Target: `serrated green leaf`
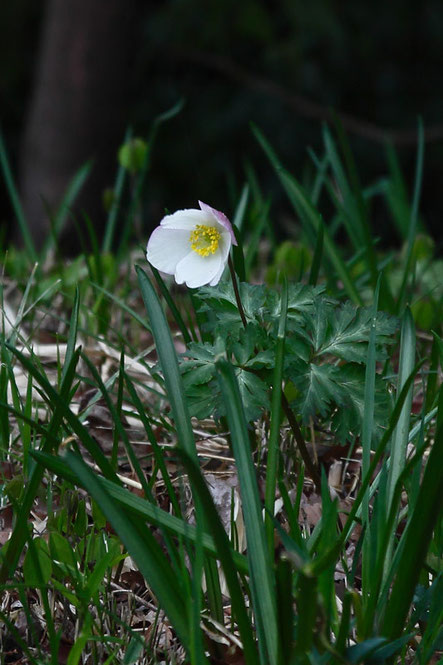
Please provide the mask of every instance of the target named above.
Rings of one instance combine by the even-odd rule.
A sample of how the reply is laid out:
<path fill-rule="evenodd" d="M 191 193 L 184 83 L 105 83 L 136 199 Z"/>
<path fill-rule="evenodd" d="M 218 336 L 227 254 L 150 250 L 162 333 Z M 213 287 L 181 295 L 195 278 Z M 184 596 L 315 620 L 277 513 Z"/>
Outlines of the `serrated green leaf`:
<path fill-rule="evenodd" d="M 252 373 L 239 368 L 235 368 L 235 376 L 236 376 L 245 411 L 245 415 L 248 422 L 252 421 L 258 418 L 264 409 L 268 409 L 270 405 L 267 385 L 259 377 Z"/>
<path fill-rule="evenodd" d="M 208 363 L 197 365 L 195 363 L 193 367 L 185 367 L 186 372 L 183 376 L 183 383 L 186 393 L 191 386 L 196 385 L 206 384 L 210 381 L 214 374 L 215 368 L 214 363 Z"/>
<path fill-rule="evenodd" d="M 349 302 L 345 302 L 332 316 L 322 304 L 318 307 L 322 316 L 328 315 L 329 321 L 321 324 L 317 315 L 315 331 L 315 352 L 317 356 L 328 354 L 333 355 L 350 362 L 365 363 L 372 316 L 371 308 L 357 308 Z M 377 318 L 377 342 L 378 346 L 389 341 L 388 336 L 395 332 L 396 322 L 385 314 L 379 314 Z"/>
<path fill-rule="evenodd" d="M 260 351 L 247 362 L 245 364 L 246 367 L 256 369 L 260 369 L 264 368 L 271 369 L 274 367 L 275 361 L 275 353 L 272 349 L 268 349 L 263 351 Z"/>
<path fill-rule="evenodd" d="M 193 385 L 186 388 L 186 393 L 190 415 L 199 419 L 204 419 L 214 415 L 217 417 L 224 415 L 224 411 L 219 410 L 220 404 L 219 402 L 220 396 L 217 391 L 218 389 L 212 381 L 210 385 Z"/>
<path fill-rule="evenodd" d="M 245 329 L 239 330 L 239 336 L 237 341 L 233 343 L 232 350 L 237 364 L 244 365 L 249 361 L 254 354 L 255 348 L 258 342 L 259 334 L 258 327 L 250 322 Z"/>
<path fill-rule="evenodd" d="M 362 365 L 348 364 L 338 368 L 337 380 L 340 388 L 340 402 L 336 403 L 340 408 L 335 410 L 332 417 L 332 427 L 341 443 L 345 443 L 350 438 L 361 434 L 363 420 L 366 406 L 364 392 L 365 369 Z M 372 434 L 373 445 L 379 441 L 388 422 L 390 413 L 387 391 L 387 385 L 377 373 L 375 377 L 374 410 L 374 420 Z"/>
<path fill-rule="evenodd" d="M 292 367 L 290 373 L 291 378 L 299 392 L 299 396 L 296 401 L 297 408 L 302 417 L 304 422 L 307 422 L 311 416 L 318 414 L 324 416 L 328 414 L 333 404 L 341 401 L 342 397 L 342 392 L 338 383 L 339 375 L 339 368 L 329 364 L 317 365 L 313 363 L 304 364 L 304 369 L 300 370 L 302 366 L 300 362 L 297 367 Z"/>
<path fill-rule="evenodd" d="M 204 303 L 202 311 L 212 311 L 216 314 L 223 311 L 223 317 L 225 322 L 230 321 L 242 325 L 232 284 L 229 282 L 223 282 L 215 287 L 204 287 L 200 289 L 197 295 Z M 263 285 L 253 285 L 245 283 L 239 283 L 240 294 L 244 311 L 247 321 L 255 321 L 262 313 L 266 299 L 266 287 Z"/>

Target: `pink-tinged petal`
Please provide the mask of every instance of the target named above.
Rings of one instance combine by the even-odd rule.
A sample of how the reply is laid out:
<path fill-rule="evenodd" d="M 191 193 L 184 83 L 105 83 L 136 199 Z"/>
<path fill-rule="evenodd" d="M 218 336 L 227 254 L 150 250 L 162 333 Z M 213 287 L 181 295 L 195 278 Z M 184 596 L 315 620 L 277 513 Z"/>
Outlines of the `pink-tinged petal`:
<path fill-rule="evenodd" d="M 229 220 L 223 212 L 217 210 L 199 200 L 199 204 L 202 211 L 212 216 L 230 233 L 232 244 L 236 245 L 238 244 L 236 240 L 234 232 L 231 224 Z"/>
<path fill-rule="evenodd" d="M 179 230 L 187 230 L 190 232 L 199 224 L 208 224 L 208 214 L 199 209 L 183 209 L 185 210 L 180 210 L 163 218 L 160 223 L 161 227 Z"/>
<path fill-rule="evenodd" d="M 195 288 L 208 284 L 218 274 L 221 263 L 221 257 L 219 251 L 211 255 L 204 258 L 195 252 L 191 251 L 188 255 L 183 258 L 177 265 L 175 273 L 175 279 L 178 284 L 185 282 L 188 287 Z"/>
<path fill-rule="evenodd" d="M 156 268 L 162 272 L 169 274 L 174 275 L 178 263 L 191 251 L 189 237 L 189 230 L 174 229 L 166 228 L 159 226 L 153 231 L 148 242 L 146 256 L 148 261 Z"/>

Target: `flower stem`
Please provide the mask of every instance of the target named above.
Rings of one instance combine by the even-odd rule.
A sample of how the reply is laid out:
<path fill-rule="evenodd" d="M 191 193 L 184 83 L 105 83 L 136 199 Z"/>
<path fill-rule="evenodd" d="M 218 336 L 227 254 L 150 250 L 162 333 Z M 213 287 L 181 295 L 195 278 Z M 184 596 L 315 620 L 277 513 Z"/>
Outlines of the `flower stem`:
<path fill-rule="evenodd" d="M 242 304 L 236 276 L 232 260 L 231 255 L 229 255 L 228 260 L 228 264 L 232 282 L 233 284 L 234 292 L 240 316 L 243 324 L 246 329 L 247 323 L 244 311 Z"/>
<path fill-rule="evenodd" d="M 314 482 L 318 493 L 321 494 L 321 480 L 317 469 L 311 458 L 306 446 L 304 438 L 294 414 L 283 392 L 282 391 L 281 401 L 283 410 L 285 414 L 293 433 L 306 468 L 310 476 Z"/>

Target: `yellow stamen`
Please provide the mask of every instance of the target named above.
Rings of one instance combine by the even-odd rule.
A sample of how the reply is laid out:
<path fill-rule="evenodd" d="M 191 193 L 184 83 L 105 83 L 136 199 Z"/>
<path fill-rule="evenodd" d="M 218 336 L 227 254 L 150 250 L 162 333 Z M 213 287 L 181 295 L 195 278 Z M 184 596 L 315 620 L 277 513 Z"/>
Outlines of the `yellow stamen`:
<path fill-rule="evenodd" d="M 203 225 L 196 225 L 195 229 L 191 232 L 190 237 L 191 247 L 193 251 L 204 257 L 215 253 L 218 248 L 219 242 L 221 235 L 219 231 L 214 227 Z"/>

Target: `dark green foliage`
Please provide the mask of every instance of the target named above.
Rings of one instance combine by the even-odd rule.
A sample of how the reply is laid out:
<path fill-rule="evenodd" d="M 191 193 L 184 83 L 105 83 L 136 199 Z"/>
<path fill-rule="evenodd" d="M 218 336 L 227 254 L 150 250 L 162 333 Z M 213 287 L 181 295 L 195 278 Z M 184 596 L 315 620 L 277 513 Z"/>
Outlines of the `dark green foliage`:
<path fill-rule="evenodd" d="M 285 343 L 285 360 L 284 381 L 291 381 L 297 393 L 293 402 L 304 423 L 315 417 L 330 425 L 341 443 L 360 433 L 364 406 L 365 363 L 371 326 L 375 325 L 377 360 L 386 359 L 386 345 L 392 342 L 397 323 L 394 318 L 380 312 L 373 321 L 372 309 L 353 306 L 350 302 L 340 305 L 323 293 L 323 288 L 296 284 L 288 288 L 287 329 Z M 213 415 L 217 418 L 225 415 L 216 377 L 215 361 L 225 355 L 233 363 L 248 422 L 254 420 L 264 411 L 269 409 L 269 399 L 275 356 L 277 325 L 281 307 L 279 291 L 260 285 L 240 284 L 240 291 L 247 325 L 244 329 L 236 304 L 234 292 L 229 282 L 216 287 L 199 289 L 198 298 L 201 302 L 200 311 L 207 316 L 206 330 L 213 336 L 213 342 L 191 343 L 181 360 L 180 368 L 192 415 L 202 418 Z M 374 439 L 379 438 L 382 427 L 386 425 L 389 414 L 386 381 L 377 373 L 376 382 Z"/>

